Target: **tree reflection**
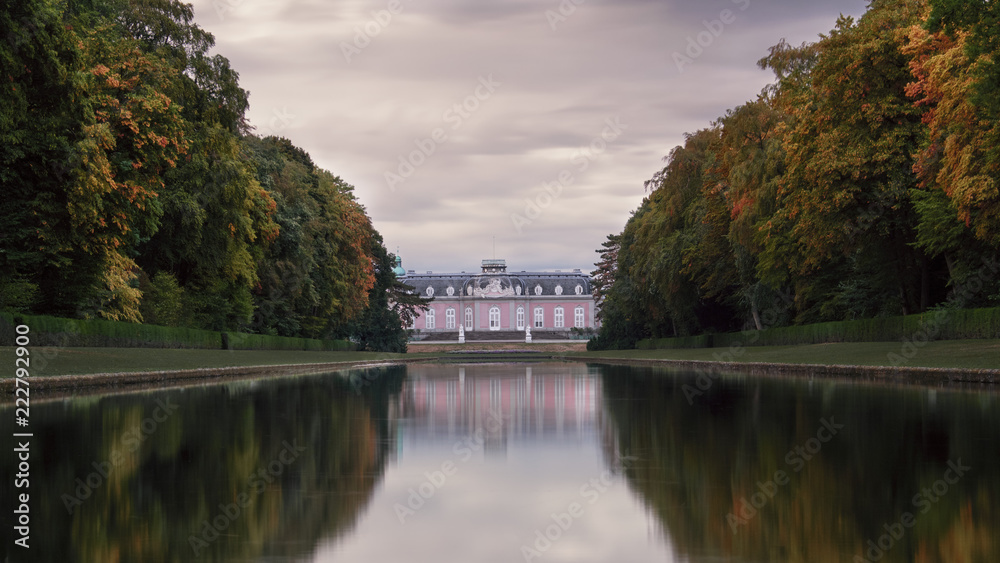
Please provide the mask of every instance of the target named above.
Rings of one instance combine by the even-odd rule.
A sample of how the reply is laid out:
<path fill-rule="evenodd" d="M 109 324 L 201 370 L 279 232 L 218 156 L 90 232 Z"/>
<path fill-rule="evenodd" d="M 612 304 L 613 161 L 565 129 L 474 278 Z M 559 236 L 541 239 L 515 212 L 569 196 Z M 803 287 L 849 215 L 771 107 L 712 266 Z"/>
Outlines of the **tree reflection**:
<path fill-rule="evenodd" d="M 626 479 L 662 524 L 662 530 L 682 556 L 698 560 L 721 556 L 746 561 L 797 561 L 968 562 L 1000 560 L 1000 543 L 993 532 L 1000 528 L 1000 409 L 994 393 L 975 393 L 737 377 L 715 379 L 703 395 L 688 398 L 683 385 L 694 385 L 694 376 L 650 369 L 603 367 L 605 407 L 616 433 L 614 457 L 630 456 Z M 845 426 L 825 444 L 814 440 L 825 417 Z M 959 478 L 949 471 L 958 460 L 970 469 Z M 787 484 L 772 486 L 777 470 L 787 472 Z M 915 516 L 912 527 L 897 525 L 906 512 Z"/>
<path fill-rule="evenodd" d="M 276 556 L 297 557 L 313 553 L 319 542 L 333 540 L 351 530 L 383 475 L 395 414 L 390 395 L 398 395 L 405 370 L 388 366 L 359 391 L 342 376 L 312 376 L 272 382 L 249 382 L 138 395 L 127 395 L 36 406 L 33 415 L 31 561 L 127 562 L 240 561 Z M 13 457 L 3 456 L 4 473 L 13 473 Z M 10 528 L 4 530 L 4 550 L 11 550 Z M 177 405 L 173 413 L 157 406 Z"/>

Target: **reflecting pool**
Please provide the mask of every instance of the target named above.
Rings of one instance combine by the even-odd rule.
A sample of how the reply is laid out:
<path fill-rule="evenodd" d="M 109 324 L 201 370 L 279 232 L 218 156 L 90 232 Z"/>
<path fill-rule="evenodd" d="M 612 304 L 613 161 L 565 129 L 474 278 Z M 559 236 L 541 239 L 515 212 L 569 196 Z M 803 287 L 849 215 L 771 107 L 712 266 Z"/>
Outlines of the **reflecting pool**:
<path fill-rule="evenodd" d="M 32 405 L 30 448 L 30 548 L 14 545 L 19 533 L 5 525 L 2 561 L 105 562 L 561 561 L 586 562 L 634 561 L 955 562 L 1000 561 L 1000 408 L 996 389 L 904 387 L 830 381 L 707 375 L 650 368 L 543 362 L 516 364 L 416 364 L 328 374 L 37 402 Z M 0 458 L 6 514 L 15 509 L 16 455 Z M 0 409 L 8 421 L 14 418 L 12 404 Z"/>

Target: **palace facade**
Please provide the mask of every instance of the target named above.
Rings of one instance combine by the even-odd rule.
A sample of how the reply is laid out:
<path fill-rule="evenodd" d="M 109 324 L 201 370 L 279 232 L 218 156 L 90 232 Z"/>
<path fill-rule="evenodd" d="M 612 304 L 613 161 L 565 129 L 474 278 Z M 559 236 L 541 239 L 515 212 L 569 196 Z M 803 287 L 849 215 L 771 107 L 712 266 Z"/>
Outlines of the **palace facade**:
<path fill-rule="evenodd" d="M 421 311 L 411 328 L 425 332 L 457 332 L 461 324 L 465 331 L 523 331 L 530 326 L 532 330 L 557 331 L 569 331 L 573 328 L 595 328 L 595 305 L 589 276 L 580 270 L 545 272 L 508 272 L 504 259 L 482 260 L 481 272 L 439 273 L 429 272 L 421 274 L 403 269 L 401 260 L 397 255 L 395 272 L 400 281 L 412 286 L 423 296 L 433 298 L 428 311 Z"/>

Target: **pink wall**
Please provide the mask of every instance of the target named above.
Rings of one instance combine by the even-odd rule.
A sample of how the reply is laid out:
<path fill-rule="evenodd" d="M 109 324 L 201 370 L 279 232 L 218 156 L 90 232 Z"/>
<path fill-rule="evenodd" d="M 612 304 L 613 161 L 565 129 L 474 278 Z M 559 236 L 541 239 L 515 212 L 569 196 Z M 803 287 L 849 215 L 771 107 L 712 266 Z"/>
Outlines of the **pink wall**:
<path fill-rule="evenodd" d="M 466 304 L 433 302 L 429 307 L 435 311 L 435 330 L 448 330 L 446 312 L 448 308 L 455 308 L 455 326 L 452 330 L 458 331 L 458 326 L 464 324 L 464 312 L 466 307 L 472 307 L 477 314 L 474 314 L 474 330 L 489 330 L 489 309 L 495 305 L 500 309 L 502 330 L 516 330 L 516 311 L 518 306 L 525 307 L 525 324 L 534 328 L 534 309 L 541 306 L 544 311 L 544 329 L 555 328 L 555 309 L 561 305 L 564 310 L 563 328 L 575 327 L 575 308 L 580 305 L 584 311 L 584 326 L 592 326 L 592 314 L 590 304 L 586 302 L 562 301 L 527 302 L 523 301 L 515 301 L 512 312 L 510 302 L 480 301 Z M 420 312 L 415 324 L 416 329 L 426 329 L 426 318 L 424 313 Z"/>
<path fill-rule="evenodd" d="M 544 311 L 544 328 L 555 328 L 555 309 L 560 306 L 564 308 L 563 323 L 563 328 L 567 328 L 575 326 L 575 307 L 582 306 L 584 310 L 584 326 L 587 326 L 589 321 L 588 304 L 576 302 L 546 302 L 542 303 L 533 303 L 529 305 L 526 310 L 526 321 L 530 326 L 534 327 L 534 309 L 538 307 L 542 307 Z"/>

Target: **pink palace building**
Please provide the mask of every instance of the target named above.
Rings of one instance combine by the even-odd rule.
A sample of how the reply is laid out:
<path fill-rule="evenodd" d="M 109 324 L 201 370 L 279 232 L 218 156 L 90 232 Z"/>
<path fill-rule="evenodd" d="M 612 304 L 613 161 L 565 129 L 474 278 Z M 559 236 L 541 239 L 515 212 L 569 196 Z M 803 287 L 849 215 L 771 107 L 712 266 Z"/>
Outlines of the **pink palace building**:
<path fill-rule="evenodd" d="M 466 331 L 524 331 L 526 327 L 545 332 L 569 332 L 573 328 L 595 328 L 595 305 L 589 276 L 580 270 L 545 272 L 508 272 L 504 259 L 482 260 L 482 271 L 474 273 L 417 273 L 403 269 L 401 260 L 397 255 L 395 272 L 400 281 L 412 286 L 422 295 L 433 298 L 428 311 L 422 312 L 411 327 L 422 332 L 458 332 L 460 323 Z"/>

